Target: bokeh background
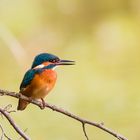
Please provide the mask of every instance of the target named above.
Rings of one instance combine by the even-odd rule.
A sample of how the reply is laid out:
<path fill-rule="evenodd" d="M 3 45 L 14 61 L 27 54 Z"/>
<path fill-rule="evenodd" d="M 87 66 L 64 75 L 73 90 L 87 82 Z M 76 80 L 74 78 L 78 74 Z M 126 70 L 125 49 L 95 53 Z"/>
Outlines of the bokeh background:
<path fill-rule="evenodd" d="M 47 96 L 46 101 L 56 105 L 87 119 L 99 122 L 104 122 L 106 126 L 122 134 L 132 140 L 140 140 L 140 52 L 140 0 L 75 0 L 16 0 L 12 1 L 8 0 L 0 0 L 0 82 L 0 88 L 18 92 L 20 83 L 26 70 L 30 67 L 35 55 L 42 52 L 47 52 L 55 54 L 64 59 L 76 60 L 76 66 L 62 67 L 57 69 L 58 76 L 58 80 L 56 85 L 52 92 Z M 81 128 L 81 124 L 65 116 L 47 109 L 42 111 L 37 106 L 29 105 L 25 111 L 13 113 L 10 115 L 23 130 L 27 129 L 26 134 L 30 136 L 34 140 L 84 140 L 85 138 Z M 103 140 L 115 140 L 115 138 L 108 134 L 94 127 L 87 126 L 87 132 L 90 139 Z M 8 136 L 15 140 L 20 137 L 13 129 L 5 119 L 0 119 L 0 123 Z M 0 106 L 3 107 L 10 104 L 14 105 L 12 109 L 16 109 L 17 103 L 17 99 L 9 97 L 0 97 Z"/>

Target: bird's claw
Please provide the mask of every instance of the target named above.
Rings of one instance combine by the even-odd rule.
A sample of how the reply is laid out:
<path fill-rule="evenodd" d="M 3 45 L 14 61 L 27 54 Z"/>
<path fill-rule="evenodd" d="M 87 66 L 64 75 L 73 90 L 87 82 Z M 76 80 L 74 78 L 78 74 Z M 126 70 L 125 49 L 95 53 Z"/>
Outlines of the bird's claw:
<path fill-rule="evenodd" d="M 41 102 L 42 100 L 40 107 L 42 110 L 45 109 L 45 102 L 43 98 L 41 98 Z"/>

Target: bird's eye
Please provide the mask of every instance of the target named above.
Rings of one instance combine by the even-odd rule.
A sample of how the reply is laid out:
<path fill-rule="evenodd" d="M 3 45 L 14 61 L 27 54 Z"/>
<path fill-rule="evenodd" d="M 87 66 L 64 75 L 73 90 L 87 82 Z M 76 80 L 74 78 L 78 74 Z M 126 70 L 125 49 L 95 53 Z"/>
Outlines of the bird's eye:
<path fill-rule="evenodd" d="M 59 62 L 61 60 L 58 58 L 57 57 L 56 62 Z"/>
<path fill-rule="evenodd" d="M 54 59 L 52 60 L 50 60 L 50 62 L 55 63 L 57 61 Z"/>
<path fill-rule="evenodd" d="M 57 58 L 55 59 L 50 60 L 50 62 L 55 63 L 61 61 Z"/>
<path fill-rule="evenodd" d="M 53 62 L 53 60 L 49 60 L 49 62 Z"/>

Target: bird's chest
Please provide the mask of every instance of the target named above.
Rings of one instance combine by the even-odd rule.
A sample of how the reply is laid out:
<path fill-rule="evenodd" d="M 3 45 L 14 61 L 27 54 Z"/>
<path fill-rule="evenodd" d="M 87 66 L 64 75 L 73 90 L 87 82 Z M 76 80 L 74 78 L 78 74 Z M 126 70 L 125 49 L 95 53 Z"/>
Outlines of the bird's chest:
<path fill-rule="evenodd" d="M 43 88 L 44 86 L 46 91 L 47 90 L 48 91 L 52 89 L 55 84 L 57 77 L 56 72 L 51 70 L 44 70 L 42 73 L 37 75 L 37 78 L 36 76 L 38 83 L 37 81 L 37 86 L 38 86 Z"/>
<path fill-rule="evenodd" d="M 29 95 L 33 98 L 37 99 L 42 98 L 44 98 L 54 86 L 57 78 L 56 72 L 51 70 L 44 70 L 44 71 L 38 74 L 36 74 L 32 82 L 31 83 L 30 90 L 31 90 L 30 94 L 32 95 Z"/>

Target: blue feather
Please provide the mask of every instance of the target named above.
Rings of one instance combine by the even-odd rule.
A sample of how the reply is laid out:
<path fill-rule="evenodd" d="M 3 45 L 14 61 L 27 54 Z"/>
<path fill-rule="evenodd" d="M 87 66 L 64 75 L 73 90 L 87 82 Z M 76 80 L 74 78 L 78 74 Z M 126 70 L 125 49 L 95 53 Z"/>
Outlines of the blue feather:
<path fill-rule="evenodd" d="M 51 64 L 42 68 L 34 69 L 30 69 L 25 73 L 24 77 L 20 86 L 20 91 L 22 88 L 26 88 L 26 86 L 30 85 L 31 82 L 36 74 L 40 74 L 41 73 L 46 69 L 51 69 L 55 67 L 57 65 L 53 64 Z"/>
<path fill-rule="evenodd" d="M 40 54 L 35 57 L 31 68 L 33 68 L 43 63 L 44 62 L 56 60 L 58 60 L 56 61 L 60 60 L 58 57 L 52 54 L 46 53 L 42 53 Z"/>
<path fill-rule="evenodd" d="M 20 86 L 20 91 L 23 87 L 24 88 L 30 84 L 35 75 L 35 70 L 33 69 L 29 69 L 31 70 L 28 70 L 25 74 Z"/>

